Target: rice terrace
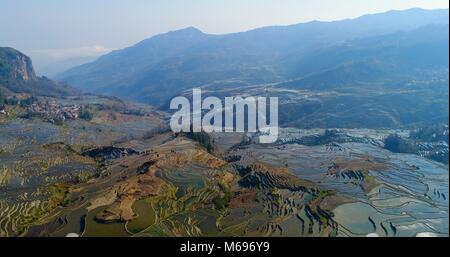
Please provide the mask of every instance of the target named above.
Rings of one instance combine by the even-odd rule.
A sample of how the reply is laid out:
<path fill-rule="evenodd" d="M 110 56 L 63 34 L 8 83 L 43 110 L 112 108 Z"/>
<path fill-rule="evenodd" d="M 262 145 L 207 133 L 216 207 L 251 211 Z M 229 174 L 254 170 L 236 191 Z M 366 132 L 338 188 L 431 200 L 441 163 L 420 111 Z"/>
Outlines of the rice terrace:
<path fill-rule="evenodd" d="M 26 2 L 3 0 L 0 8 L 0 237 L 180 237 L 183 245 L 177 243 L 172 249 L 189 253 L 217 253 L 208 240 L 237 253 L 245 247 L 259 254 L 276 248 L 275 237 L 288 237 L 303 245 L 302 237 L 449 237 L 449 136 L 448 1 L 379 1 L 375 4 L 321 0 L 314 5 L 307 1 L 269 1 L 253 4 L 220 0 L 210 1 L 127 1 L 47 1 Z M 298 246 L 295 242 L 279 240 L 280 250 Z"/>

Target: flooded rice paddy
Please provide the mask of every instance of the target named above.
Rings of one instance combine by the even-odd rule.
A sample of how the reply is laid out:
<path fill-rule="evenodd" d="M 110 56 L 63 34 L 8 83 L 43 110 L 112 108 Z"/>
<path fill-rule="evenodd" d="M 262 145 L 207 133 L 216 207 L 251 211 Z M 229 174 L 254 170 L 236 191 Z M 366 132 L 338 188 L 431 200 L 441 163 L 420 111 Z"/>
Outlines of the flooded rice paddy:
<path fill-rule="evenodd" d="M 380 236 L 415 236 L 425 234 L 437 236 L 449 236 L 449 203 L 448 198 L 449 188 L 449 171 L 448 166 L 411 154 L 396 154 L 370 144 L 352 143 L 344 143 L 334 148 L 326 145 L 318 146 L 307 146 L 295 144 L 290 144 L 273 147 L 267 147 L 256 145 L 249 147 L 246 151 L 257 158 L 279 166 L 286 166 L 299 177 L 315 182 L 322 187 L 326 189 L 334 190 L 353 199 L 354 202 L 341 205 L 334 209 L 334 219 L 339 225 L 339 231 L 338 236 L 365 236 L 371 233 L 375 233 Z M 327 172 L 332 162 L 339 159 L 352 160 L 370 159 L 371 161 L 385 165 L 384 169 L 368 171 L 368 175 L 376 180 L 376 186 L 367 192 L 362 187 L 360 183 L 351 178 L 332 176 Z"/>

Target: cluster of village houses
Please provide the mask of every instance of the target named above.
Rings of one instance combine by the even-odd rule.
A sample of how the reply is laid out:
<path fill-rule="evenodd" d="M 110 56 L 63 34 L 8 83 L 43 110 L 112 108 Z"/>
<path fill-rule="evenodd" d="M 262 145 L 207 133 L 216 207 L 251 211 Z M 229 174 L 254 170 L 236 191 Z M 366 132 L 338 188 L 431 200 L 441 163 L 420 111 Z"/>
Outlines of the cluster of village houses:
<path fill-rule="evenodd" d="M 81 107 L 77 105 L 63 106 L 55 102 L 39 102 L 31 104 L 28 108 L 28 112 L 34 114 L 38 114 L 43 116 L 49 119 L 58 120 L 74 119 L 78 119 L 81 111 Z"/>

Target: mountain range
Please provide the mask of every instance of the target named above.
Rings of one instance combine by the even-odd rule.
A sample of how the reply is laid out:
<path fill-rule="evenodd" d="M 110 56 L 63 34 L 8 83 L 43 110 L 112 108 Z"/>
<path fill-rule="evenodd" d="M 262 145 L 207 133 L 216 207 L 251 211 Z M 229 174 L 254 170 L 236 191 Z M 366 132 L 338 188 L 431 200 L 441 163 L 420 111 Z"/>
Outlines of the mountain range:
<path fill-rule="evenodd" d="M 434 10 L 411 9 L 403 11 L 392 11 L 333 22 L 323 22 L 315 21 L 287 26 L 278 26 L 266 27 L 245 32 L 221 35 L 210 35 L 192 27 L 155 36 L 144 40 L 133 46 L 104 55 L 95 61 L 71 69 L 57 76 L 58 79 L 85 91 L 119 96 L 141 102 L 158 105 L 166 104 L 169 99 L 186 89 L 214 84 L 219 85 L 252 85 L 295 81 L 311 76 L 303 82 L 312 83 L 311 87 L 323 87 L 323 83 L 316 85 L 314 76 L 319 73 L 322 79 L 332 83 L 337 80 L 362 77 L 367 80 L 367 74 L 373 77 L 381 74 L 368 69 L 391 71 L 390 75 L 400 72 L 404 75 L 412 69 L 430 70 L 431 69 L 448 68 L 448 57 L 442 56 L 442 47 L 448 54 L 448 9 Z M 396 68 L 402 67 L 401 71 Z"/>

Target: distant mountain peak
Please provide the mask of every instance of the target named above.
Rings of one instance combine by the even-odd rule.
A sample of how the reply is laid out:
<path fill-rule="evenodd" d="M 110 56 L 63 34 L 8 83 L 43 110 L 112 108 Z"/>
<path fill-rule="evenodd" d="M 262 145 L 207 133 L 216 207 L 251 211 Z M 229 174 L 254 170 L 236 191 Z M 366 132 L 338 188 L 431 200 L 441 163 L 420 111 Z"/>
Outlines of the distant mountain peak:
<path fill-rule="evenodd" d="M 176 30 L 173 30 L 166 33 L 160 34 L 153 37 L 174 37 L 172 36 L 179 37 L 200 37 L 206 35 L 207 35 L 200 30 L 194 27 L 190 26 L 191 27 L 188 27 Z"/>
<path fill-rule="evenodd" d="M 181 38 L 179 39 L 193 38 L 204 37 L 208 35 L 204 33 L 203 32 L 196 28 L 191 26 L 192 27 L 187 27 L 182 29 L 174 30 L 168 32 L 155 35 L 145 39 L 135 45 L 136 46 L 142 45 L 146 45 L 148 43 L 154 43 L 155 40 L 171 40 Z"/>
<path fill-rule="evenodd" d="M 196 28 L 191 26 L 192 27 L 188 27 L 176 30 L 173 30 L 166 33 L 159 34 L 149 38 L 149 39 L 161 37 L 174 37 L 172 36 L 179 37 L 194 37 L 206 35 L 205 33 L 204 33 L 200 30 Z"/>
<path fill-rule="evenodd" d="M 202 31 L 195 27 L 191 26 L 181 29 L 172 31 L 170 32 L 176 32 L 181 33 L 179 32 L 186 33 L 192 33 L 205 34 Z"/>
<path fill-rule="evenodd" d="M 153 104 L 161 104 L 178 92 L 190 86 L 205 85 L 219 81 L 237 80 L 252 84 L 259 83 L 270 83 L 299 77 L 314 71 L 307 65 L 300 65 L 305 57 L 329 47 L 342 46 L 347 42 L 360 38 L 369 38 L 393 34 L 403 31 L 410 31 L 433 24 L 448 24 L 448 10 L 428 10 L 415 9 L 411 10 L 390 12 L 362 16 L 357 18 L 326 22 L 316 21 L 283 26 L 272 26 L 254 29 L 244 32 L 217 35 L 207 34 L 194 27 L 188 27 L 153 36 L 127 48 L 105 55 L 93 62 L 73 68 L 56 77 L 79 88 L 90 92 L 115 95 Z M 345 57 L 345 53 L 339 52 Z"/>

